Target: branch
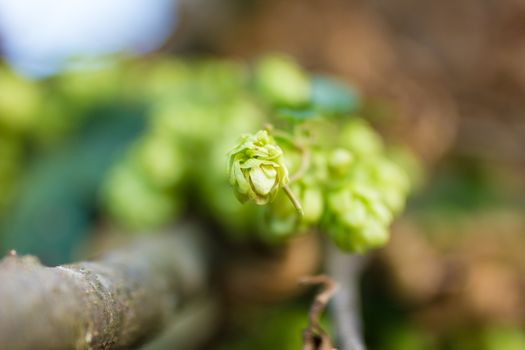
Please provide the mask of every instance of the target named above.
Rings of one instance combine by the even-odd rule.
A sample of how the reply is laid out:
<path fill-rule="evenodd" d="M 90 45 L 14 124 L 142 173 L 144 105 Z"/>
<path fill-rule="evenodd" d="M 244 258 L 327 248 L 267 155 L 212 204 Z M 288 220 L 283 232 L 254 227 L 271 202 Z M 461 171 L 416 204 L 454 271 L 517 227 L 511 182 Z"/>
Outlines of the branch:
<path fill-rule="evenodd" d="M 366 262 L 366 257 L 364 256 L 346 254 L 342 252 L 330 243 L 327 255 L 327 271 L 339 286 L 339 291 L 334 296 L 330 305 L 330 310 L 336 326 L 338 350 L 366 350 L 362 337 L 360 314 L 359 279 Z"/>
<path fill-rule="evenodd" d="M 206 268 L 202 245 L 195 230 L 179 229 L 177 234 L 150 236 L 125 249 L 115 251 L 96 261 L 51 267 L 45 267 L 33 256 L 18 257 L 14 251 L 0 261 L 0 344 L 7 349 L 104 349 L 127 348 L 145 341 L 167 326 L 178 312 L 180 305 L 201 294 L 205 286 L 205 272 Z"/>

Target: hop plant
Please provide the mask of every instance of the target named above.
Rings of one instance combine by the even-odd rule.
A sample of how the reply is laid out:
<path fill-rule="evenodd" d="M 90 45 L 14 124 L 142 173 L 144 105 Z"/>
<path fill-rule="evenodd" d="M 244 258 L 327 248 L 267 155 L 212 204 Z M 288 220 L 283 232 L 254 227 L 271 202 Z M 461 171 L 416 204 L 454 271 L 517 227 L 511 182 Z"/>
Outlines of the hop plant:
<path fill-rule="evenodd" d="M 391 222 L 393 218 L 393 214 L 383 202 L 378 192 L 369 186 L 349 184 L 343 188 L 328 195 L 328 210 L 322 225 L 324 230 L 341 249 L 348 251 L 363 252 L 369 249 L 383 245 L 388 239 L 388 226 Z"/>
<path fill-rule="evenodd" d="M 144 132 L 109 177 L 105 196 L 109 213 L 117 220 L 142 229 L 159 227 L 173 220 L 186 194 L 182 188 L 194 189 L 202 208 L 234 239 L 256 239 L 271 243 L 277 243 L 295 235 L 317 230 L 325 234 L 343 250 L 350 252 L 362 252 L 385 244 L 389 237 L 389 226 L 402 209 L 413 184 L 401 165 L 390 157 L 382 139 L 365 120 L 356 116 L 359 100 L 355 91 L 338 80 L 322 76 L 311 76 L 289 57 L 272 55 L 262 58 L 249 71 L 245 66 L 224 62 L 205 61 L 197 64 L 181 61 L 161 64 L 158 71 L 136 70 L 134 76 L 136 82 L 146 82 L 137 94 L 150 101 L 149 123 Z M 131 164 L 130 173 L 118 168 L 127 162 Z M 260 125 L 270 125 L 264 130 L 256 131 Z M 243 206 L 238 202 L 258 204 L 254 206 Z M 225 156 L 228 170 L 224 171 Z"/>
<path fill-rule="evenodd" d="M 255 69 L 255 85 L 258 92 L 264 100 L 274 105 L 287 106 L 298 106 L 307 103 L 310 93 L 310 82 L 308 76 L 296 62 L 288 57 L 276 55 L 271 55 L 263 58 L 259 61 Z"/>
<path fill-rule="evenodd" d="M 110 173 L 104 189 L 104 195 L 106 204 L 106 208 L 114 220 L 132 232 L 144 231 L 162 224 L 177 216 L 179 205 L 178 201 L 173 199 L 169 194 L 151 186 L 132 165 L 125 163 L 117 165 Z"/>
<path fill-rule="evenodd" d="M 182 177 L 184 168 L 184 157 L 174 143 L 168 138 L 154 134 L 139 141 L 133 150 L 133 156 L 135 161 L 151 184 L 159 188 L 168 188 L 172 187 L 178 183 Z"/>
<path fill-rule="evenodd" d="M 276 196 L 279 190 L 288 184 L 289 180 L 287 168 L 284 163 L 283 151 L 276 143 L 266 130 L 262 130 L 253 135 L 248 134 L 241 137 L 239 143 L 229 154 L 228 168 L 230 185 L 231 184 L 235 194 L 242 203 L 249 201 L 262 205 L 272 201 Z"/>

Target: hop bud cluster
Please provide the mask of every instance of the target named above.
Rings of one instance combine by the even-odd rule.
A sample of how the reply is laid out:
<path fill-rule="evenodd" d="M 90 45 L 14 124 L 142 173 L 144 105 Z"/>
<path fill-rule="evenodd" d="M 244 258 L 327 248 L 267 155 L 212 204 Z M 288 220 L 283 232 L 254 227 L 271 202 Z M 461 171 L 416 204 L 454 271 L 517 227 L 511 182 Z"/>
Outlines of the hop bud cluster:
<path fill-rule="evenodd" d="M 317 229 L 326 234 L 343 250 L 353 252 L 362 252 L 385 244 L 389 237 L 389 225 L 402 210 L 411 187 L 408 176 L 402 168 L 388 157 L 379 135 L 362 119 L 352 118 L 336 122 L 340 126 L 334 129 L 329 123 L 307 122 L 301 123 L 302 127 L 311 127 L 317 132 L 316 137 L 309 146 L 313 150 L 310 156 L 308 169 L 295 181 L 291 182 L 290 187 L 302 205 L 305 216 L 299 217 L 284 196 L 278 196 L 275 201 L 266 206 L 262 224 L 262 237 L 268 241 L 275 241 L 299 233 Z M 298 151 L 285 146 L 284 156 L 293 159 L 298 158 Z M 299 168 L 296 161 L 287 162 L 291 175 Z"/>
<path fill-rule="evenodd" d="M 389 226 L 402 209 L 411 187 L 408 177 L 401 167 L 389 158 L 381 138 L 366 122 L 355 115 L 359 99 L 354 90 L 329 77 L 311 76 L 289 57 L 269 56 L 260 60 L 250 69 L 242 65 L 227 61 L 188 62 L 177 60 L 160 62 L 149 70 L 137 69 L 126 73 L 125 98 L 141 99 L 149 102 L 145 128 L 140 137 L 125 153 L 108 176 L 104 190 L 104 200 L 109 214 L 117 221 L 131 229 L 144 231 L 164 225 L 176 219 L 182 208 L 181 203 L 190 203 L 191 210 L 198 210 L 219 223 L 233 238 L 279 242 L 294 235 L 315 230 L 323 232 L 343 250 L 361 253 L 388 241 Z"/>
<path fill-rule="evenodd" d="M 372 161 L 357 162 L 344 179 L 334 188 L 327 193 L 327 212 L 322 223 L 323 231 L 327 233 L 341 249 L 350 251 L 363 252 L 370 248 L 381 246 L 389 239 L 388 228 L 397 214 L 401 211 L 408 192 L 408 186 L 406 186 L 406 176 L 398 166 L 386 159 L 379 158 Z M 389 176 L 388 172 L 392 172 Z"/>
<path fill-rule="evenodd" d="M 147 71 L 138 69 L 129 72 L 128 97 L 140 97 L 149 102 L 150 106 L 146 120 L 147 124 L 141 135 L 126 151 L 107 177 L 103 192 L 104 205 L 112 219 L 132 232 L 147 232 L 177 220 L 186 202 L 184 188 L 197 187 L 202 193 L 214 188 L 203 200 L 204 207 L 223 202 L 222 208 L 228 207 L 221 198 L 226 198 L 219 189 L 228 187 L 220 181 L 218 184 L 214 159 L 223 159 L 224 155 L 211 157 L 209 150 L 217 148 L 214 142 L 227 136 L 227 130 L 237 135 L 242 131 L 250 130 L 250 123 L 255 123 L 256 115 L 250 113 L 250 105 L 240 95 L 243 72 L 242 66 L 224 61 L 191 63 L 178 60 L 167 61 L 162 60 Z M 248 116 L 248 122 L 239 120 L 239 109 Z"/>
<path fill-rule="evenodd" d="M 344 250 L 361 252 L 381 245 L 388 239 L 388 226 L 402 210 L 411 185 L 406 172 L 390 158 L 380 136 L 365 122 L 356 116 L 359 98 L 355 90 L 330 77 L 309 74 L 291 58 L 279 54 L 260 58 L 251 68 L 234 61 L 218 60 L 188 61 L 171 58 L 156 58 L 147 65 L 131 61 L 114 69 L 101 69 L 95 72 L 65 72 L 51 82 L 33 82 L 0 68 L 5 77 L 0 86 L 6 94 L 0 97 L 0 151 L 5 159 L 15 159 L 0 165 L 0 208 L 15 192 L 19 169 L 5 164 L 19 164 L 24 140 L 30 135 L 42 147 L 52 147 L 84 120 L 93 106 L 141 104 L 144 127 L 136 139 L 123 150 L 120 158 L 107 173 L 101 192 L 103 205 L 109 217 L 129 231 L 150 232 L 177 219 L 184 210 L 196 211 L 213 220 L 234 238 L 278 242 L 294 235 L 314 230 L 322 231 Z"/>

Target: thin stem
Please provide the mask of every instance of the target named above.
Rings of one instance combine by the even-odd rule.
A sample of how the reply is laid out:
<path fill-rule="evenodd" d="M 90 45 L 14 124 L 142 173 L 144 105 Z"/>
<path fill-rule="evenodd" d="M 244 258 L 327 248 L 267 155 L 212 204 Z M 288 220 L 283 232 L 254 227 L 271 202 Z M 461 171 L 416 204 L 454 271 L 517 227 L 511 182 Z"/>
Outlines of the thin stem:
<path fill-rule="evenodd" d="M 300 215 L 301 216 L 305 215 L 301 204 L 297 198 L 294 194 L 288 184 L 283 187 L 283 189 Z"/>
<path fill-rule="evenodd" d="M 290 182 L 293 182 L 298 180 L 303 177 L 306 172 L 309 168 L 311 161 L 311 154 L 310 150 L 305 147 L 301 145 L 296 145 L 296 147 L 300 150 L 302 154 L 301 163 L 299 168 L 290 178 Z"/>
<path fill-rule="evenodd" d="M 297 142 L 293 137 L 293 136 L 286 132 L 281 130 L 278 130 L 268 127 L 267 128 L 272 134 L 274 137 L 279 138 L 287 142 L 295 148 L 301 153 L 301 163 L 298 170 L 290 177 L 290 182 L 296 181 L 303 177 L 310 165 L 311 161 L 311 153 L 309 149 L 302 143 Z"/>

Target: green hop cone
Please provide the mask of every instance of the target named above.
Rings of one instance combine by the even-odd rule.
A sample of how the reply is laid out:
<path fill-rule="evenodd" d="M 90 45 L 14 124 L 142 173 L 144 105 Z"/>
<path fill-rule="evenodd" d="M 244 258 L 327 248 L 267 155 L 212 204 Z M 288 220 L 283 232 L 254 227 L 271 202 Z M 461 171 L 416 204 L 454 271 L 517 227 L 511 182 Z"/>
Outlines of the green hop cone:
<path fill-rule="evenodd" d="M 291 107 L 303 105 L 307 103 L 310 96 L 310 82 L 308 76 L 296 62 L 287 56 L 274 55 L 262 58 L 257 64 L 255 68 L 255 83 L 257 91 L 265 100 L 274 105 Z"/>
<path fill-rule="evenodd" d="M 354 155 L 349 151 L 345 149 L 341 148 L 336 148 L 329 154 L 328 165 L 331 173 L 337 177 L 345 176 L 348 172 L 351 166 L 354 162 Z"/>
<path fill-rule="evenodd" d="M 327 212 L 323 225 L 327 233 L 341 249 L 353 252 L 363 252 L 368 249 L 380 246 L 386 243 L 388 239 L 388 226 L 393 218 L 391 211 L 384 205 L 379 194 L 370 187 L 358 185 L 352 185 L 333 192 L 328 195 Z"/>
<path fill-rule="evenodd" d="M 377 134 L 367 122 L 361 119 L 354 118 L 345 123 L 345 124 L 342 128 L 340 135 L 340 145 L 345 148 L 353 152 L 358 156 L 367 157 L 380 154 L 383 150 L 383 143 L 379 134 Z"/>
<path fill-rule="evenodd" d="M 361 167 L 361 174 L 357 170 L 354 179 L 355 181 L 365 183 L 376 189 L 383 202 L 393 213 L 397 214 L 401 212 L 404 207 L 406 198 L 410 190 L 410 179 L 404 170 L 399 166 L 393 162 L 385 158 L 375 158 L 363 163 Z"/>
<path fill-rule="evenodd" d="M 142 170 L 145 177 L 154 186 L 160 188 L 169 188 L 180 182 L 184 172 L 184 158 L 176 144 L 166 137 L 161 136 L 154 134 L 146 136 L 136 144 L 133 155 L 138 166 Z"/>
<path fill-rule="evenodd" d="M 229 180 L 237 197 L 242 203 L 251 201 L 259 205 L 263 205 L 273 200 L 277 194 L 279 189 L 287 185 L 289 181 L 288 172 L 284 162 L 283 151 L 276 143 L 274 139 L 269 135 L 267 131 L 263 130 L 253 135 L 248 134 L 241 137 L 239 144 L 229 153 L 228 172 L 229 170 Z"/>
<path fill-rule="evenodd" d="M 302 223 L 310 225 L 311 224 L 316 224 L 319 220 L 323 212 L 324 206 L 323 197 L 321 189 L 317 187 L 308 187 L 304 186 L 299 193 L 300 202 L 302 203 L 304 213 L 302 217 Z"/>
<path fill-rule="evenodd" d="M 126 163 L 119 164 L 111 171 L 103 189 L 103 196 L 106 208 L 113 220 L 133 232 L 156 229 L 166 224 L 171 220 L 177 217 L 179 206 L 178 199 L 164 191 L 151 187 L 136 169 Z"/>

